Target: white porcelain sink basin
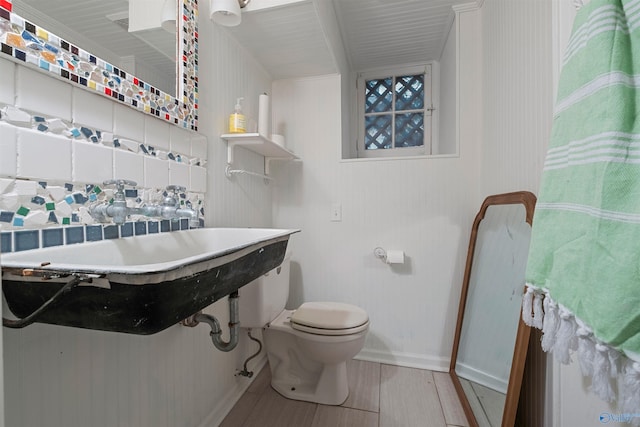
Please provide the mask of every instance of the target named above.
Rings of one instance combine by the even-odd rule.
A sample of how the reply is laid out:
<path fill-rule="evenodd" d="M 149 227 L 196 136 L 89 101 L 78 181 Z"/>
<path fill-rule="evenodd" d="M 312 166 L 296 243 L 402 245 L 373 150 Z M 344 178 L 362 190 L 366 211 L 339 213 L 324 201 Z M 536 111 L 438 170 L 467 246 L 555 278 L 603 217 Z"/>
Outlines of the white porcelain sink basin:
<path fill-rule="evenodd" d="M 203 228 L 174 232 L 170 232 L 56 247 L 3 254 L 0 259 L 1 268 L 26 268 L 44 270 L 67 271 L 91 273 L 128 274 L 159 273 L 168 272 L 203 261 L 214 259 L 225 255 L 234 254 L 238 255 L 238 251 L 275 240 L 288 240 L 289 235 L 300 230 L 245 228 Z"/>
<path fill-rule="evenodd" d="M 142 334 L 155 333 L 174 324 L 238 289 L 281 263 L 291 234 L 300 230 L 236 228 L 206 228 L 140 236 L 4 254 L 0 258 L 4 294 L 10 309 L 19 318 L 25 318 L 47 303 L 48 308 L 34 321 L 79 327 Z M 79 282 L 61 296 L 48 303 L 60 289 L 72 281 Z"/>

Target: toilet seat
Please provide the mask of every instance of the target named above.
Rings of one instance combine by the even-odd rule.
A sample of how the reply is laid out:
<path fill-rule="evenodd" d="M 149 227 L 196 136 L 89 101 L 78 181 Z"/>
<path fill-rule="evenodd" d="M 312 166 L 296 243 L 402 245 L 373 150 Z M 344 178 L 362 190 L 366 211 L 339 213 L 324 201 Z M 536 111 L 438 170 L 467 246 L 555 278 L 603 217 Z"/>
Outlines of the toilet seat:
<path fill-rule="evenodd" d="M 346 335 L 355 334 L 368 329 L 369 319 L 367 313 L 361 308 L 349 304 L 333 302 L 308 302 L 301 305 L 292 315 L 290 319 L 291 328 L 304 332 L 319 335 Z"/>

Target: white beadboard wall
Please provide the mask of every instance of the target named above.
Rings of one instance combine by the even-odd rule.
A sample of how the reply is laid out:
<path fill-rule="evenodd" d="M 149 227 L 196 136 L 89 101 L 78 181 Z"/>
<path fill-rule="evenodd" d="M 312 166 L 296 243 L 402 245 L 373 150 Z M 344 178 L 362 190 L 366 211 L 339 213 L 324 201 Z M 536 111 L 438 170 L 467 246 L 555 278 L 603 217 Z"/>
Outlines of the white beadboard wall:
<path fill-rule="evenodd" d="M 207 204 L 205 219 L 207 226 L 235 226 L 268 227 L 272 225 L 271 200 L 272 185 L 266 185 L 262 179 L 246 175 L 237 175 L 230 179 L 225 176 L 225 168 L 227 160 L 227 145 L 219 136 L 227 132 L 229 115 L 233 112 L 237 97 L 243 97 L 242 106 L 249 126 L 257 126 L 258 100 L 261 93 L 270 93 L 271 78 L 263 68 L 221 27 L 212 25 L 210 20 L 200 19 L 200 45 L 209 46 L 208 50 L 201 47 L 200 59 L 206 66 L 200 66 L 200 100 L 199 129 L 209 137 L 209 164 Z M 259 173 L 264 173 L 264 158 L 243 148 L 236 148 L 233 169 L 244 169 Z M 200 16 L 208 16 L 208 2 L 204 2 L 201 6 Z"/>
<path fill-rule="evenodd" d="M 4 330 L 5 417 L 7 426 L 84 427 L 88 426 L 189 427 L 217 425 L 248 385 L 249 379 L 233 376 L 256 347 L 242 333 L 238 349 L 228 353 L 219 352 L 211 344 L 208 326 L 189 328 L 175 326 L 152 336 L 137 336 L 36 324 L 21 330 Z M 272 187 L 264 184 L 262 180 L 243 176 L 229 180 L 225 177 L 226 145 L 219 137 L 226 129 L 226 121 L 238 97 L 245 97 L 245 114 L 255 120 L 259 94 L 270 89 L 271 79 L 259 65 L 221 29 L 216 27 L 207 19 L 201 19 L 199 27 L 199 133 L 208 137 L 207 191 L 205 205 L 207 226 L 263 227 L 272 225 L 271 195 Z M 237 166 L 260 172 L 263 167 L 263 158 L 239 148 L 236 153 Z M 228 306 L 225 298 L 206 309 L 224 324 L 228 323 Z M 200 2 L 200 17 L 208 17 L 208 2 Z M 261 362 L 252 361 L 250 368 Z M 124 123 L 116 120 L 116 126 Z"/>
<path fill-rule="evenodd" d="M 551 2 L 531 0 L 485 0 L 482 9 L 482 89 L 484 94 L 482 107 L 483 123 L 482 174 L 481 178 L 483 195 L 521 190 L 537 192 L 551 127 L 552 115 Z"/>
<path fill-rule="evenodd" d="M 292 238 L 292 289 L 289 304 L 292 308 L 304 301 L 327 300 L 351 303 L 364 308 L 370 316 L 371 326 L 361 358 L 417 367 L 445 370 L 448 366 L 470 226 L 478 206 L 477 187 L 479 144 L 472 130 L 477 128 L 478 93 L 471 84 L 464 83 L 460 93 L 467 106 L 461 113 L 460 156 L 453 158 L 385 160 L 341 160 L 340 95 L 340 75 L 276 81 L 273 85 L 274 101 L 274 121 L 286 123 L 288 146 L 304 160 L 300 163 L 286 163 L 277 168 L 274 192 L 274 226 L 302 228 L 302 232 Z M 467 54 L 460 68 L 464 82 L 470 82 L 479 64 L 477 54 L 478 11 L 461 14 L 463 32 L 460 36 Z M 374 257 L 373 250 L 377 247 L 405 250 L 405 265 L 389 266 Z M 341 204 L 342 222 L 330 222 L 332 204 Z"/>

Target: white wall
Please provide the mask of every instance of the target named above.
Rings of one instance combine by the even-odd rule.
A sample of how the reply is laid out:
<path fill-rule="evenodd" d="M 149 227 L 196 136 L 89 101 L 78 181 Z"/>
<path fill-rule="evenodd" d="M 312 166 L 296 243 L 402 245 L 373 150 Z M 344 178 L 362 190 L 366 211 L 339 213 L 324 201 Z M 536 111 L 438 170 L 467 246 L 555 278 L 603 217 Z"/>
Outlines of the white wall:
<path fill-rule="evenodd" d="M 4 329 L 5 418 L 7 426 L 109 426 L 113 425 L 167 427 L 216 425 L 235 402 L 248 383 L 247 379 L 234 376 L 235 370 L 241 368 L 245 358 L 255 350 L 242 334 L 239 348 L 229 353 L 222 353 L 211 345 L 208 326 L 189 328 L 175 326 L 152 336 L 138 336 L 35 324 L 21 330 Z M 205 215 L 207 226 L 272 226 L 271 188 L 258 179 L 239 177 L 229 180 L 225 177 L 226 145 L 218 136 L 226 131 L 226 121 L 238 96 L 244 96 L 247 116 L 256 118 L 258 95 L 269 89 L 270 78 L 258 64 L 222 30 L 214 27 L 208 19 L 200 19 L 199 57 L 200 89 L 199 115 L 200 133 L 208 138 L 207 190 Z M 262 158 L 239 148 L 236 154 L 237 166 L 261 172 L 263 165 Z M 204 310 L 216 315 L 224 325 L 228 320 L 226 299 Z M 141 130 L 144 122 L 135 111 L 127 109 L 126 117 L 135 116 Z M 200 2 L 200 17 L 208 16 L 208 2 Z M 124 123 L 115 118 L 114 125 L 120 126 Z"/>
<path fill-rule="evenodd" d="M 359 305 L 370 313 L 371 327 L 361 358 L 435 369 L 446 370 L 448 366 L 464 262 L 472 219 L 479 204 L 475 182 L 479 142 L 472 131 L 477 125 L 478 94 L 473 85 L 465 83 L 460 91 L 468 107 L 461 113 L 460 157 L 441 159 L 360 160 L 341 160 L 340 135 L 340 77 L 336 75 L 278 81 L 273 84 L 274 120 L 287 122 L 287 145 L 304 161 L 282 164 L 276 171 L 277 181 L 274 190 L 274 225 L 278 227 L 299 227 L 303 231 L 292 239 L 292 285 L 291 306 L 310 300 L 335 300 Z M 471 35 L 477 31 L 477 11 L 462 14 L 466 59 L 461 68 L 465 82 L 469 82 L 478 64 L 473 53 L 479 49 Z M 374 257 L 373 250 L 377 247 L 405 250 L 407 260 L 404 265 L 390 267 Z M 330 222 L 332 204 L 342 205 L 342 222 Z"/>
<path fill-rule="evenodd" d="M 456 70 L 457 64 L 457 28 L 458 22 L 454 20 L 448 34 L 440 60 L 440 97 L 439 106 L 440 110 L 439 117 L 439 135 L 436 139 L 436 144 L 433 148 L 433 154 L 448 153 L 457 153 L 457 131 L 456 120 L 457 98 L 456 94 L 457 90 L 457 74 Z"/>
<path fill-rule="evenodd" d="M 482 8 L 483 102 L 483 138 L 481 183 L 483 195 L 510 191 L 525 190 L 537 192 L 551 126 L 552 113 L 551 46 L 551 3 L 532 0 L 511 1 L 507 0 L 486 0 Z"/>

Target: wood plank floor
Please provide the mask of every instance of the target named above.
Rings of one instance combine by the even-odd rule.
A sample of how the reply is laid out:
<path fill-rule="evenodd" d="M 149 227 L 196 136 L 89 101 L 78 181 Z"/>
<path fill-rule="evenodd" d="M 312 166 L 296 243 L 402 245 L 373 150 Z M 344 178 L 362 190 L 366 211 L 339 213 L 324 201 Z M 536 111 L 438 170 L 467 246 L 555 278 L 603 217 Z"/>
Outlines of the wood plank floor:
<path fill-rule="evenodd" d="M 223 421 L 220 427 L 407 427 L 469 427 L 464 412 L 448 374 L 439 372 L 395 366 L 371 362 L 353 360 L 348 363 L 348 375 L 350 394 L 347 400 L 340 406 L 330 406 L 292 400 L 283 397 L 270 387 L 270 371 L 267 364 L 260 372 L 253 383 Z"/>

